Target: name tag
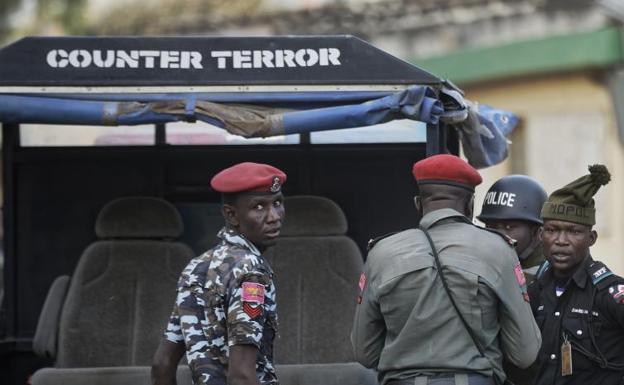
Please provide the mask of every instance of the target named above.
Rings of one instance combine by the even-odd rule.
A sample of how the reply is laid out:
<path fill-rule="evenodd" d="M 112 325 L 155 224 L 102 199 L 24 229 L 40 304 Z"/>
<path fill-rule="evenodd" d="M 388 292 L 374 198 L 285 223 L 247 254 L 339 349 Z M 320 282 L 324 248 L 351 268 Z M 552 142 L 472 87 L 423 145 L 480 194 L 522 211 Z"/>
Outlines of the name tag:
<path fill-rule="evenodd" d="M 569 342 L 566 337 L 561 347 L 561 376 L 569 376 L 573 374 L 572 361 L 572 350 L 570 342 Z"/>

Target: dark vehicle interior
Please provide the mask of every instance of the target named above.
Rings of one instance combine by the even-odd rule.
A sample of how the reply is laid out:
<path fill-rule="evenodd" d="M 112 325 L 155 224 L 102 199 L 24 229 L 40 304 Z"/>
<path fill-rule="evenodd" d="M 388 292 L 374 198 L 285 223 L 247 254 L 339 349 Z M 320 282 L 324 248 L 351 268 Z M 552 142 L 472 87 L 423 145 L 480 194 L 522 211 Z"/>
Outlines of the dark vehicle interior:
<path fill-rule="evenodd" d="M 153 121 L 151 145 L 30 145 L 23 143 L 23 130 L 26 124 L 50 124 L 45 128 L 54 131 L 59 119 L 29 118 L 21 112 L 12 114 L 17 107 L 0 107 L 2 138 L 4 253 L 4 280 L 0 324 L 0 382 L 8 384 L 125 384 L 149 382 L 149 366 L 173 304 L 177 276 L 189 259 L 211 247 L 223 222 L 219 212 L 220 195 L 208 187 L 211 176 L 224 168 L 243 161 L 268 163 L 285 171 L 289 178 L 283 188 L 287 215 L 280 241 L 266 254 L 276 273 L 281 336 L 275 342 L 277 371 L 283 385 L 342 384 L 375 384 L 375 374 L 352 362 L 349 334 L 357 295 L 357 284 L 369 238 L 416 226 L 419 218 L 412 201 L 418 190 L 410 172 L 414 162 L 434 153 L 459 153 L 459 136 L 450 126 L 429 123 L 421 125 L 427 139 L 315 143 L 310 132 L 285 132 L 298 138 L 288 143 L 235 145 L 217 144 L 172 145 L 167 136 L 174 134 L 162 120 Z M 11 83 L 0 65 L 0 96 L 37 95 L 31 83 Z M 187 368 L 182 362 L 178 375 L 179 383 L 191 383 Z M 400 85 L 419 84 L 418 79 L 400 79 Z M 435 96 L 443 81 L 437 86 L 429 85 Z M 384 85 L 388 78 L 370 82 Z M 68 105 L 80 105 L 78 97 Z M 359 81 L 358 89 L 369 89 Z"/>

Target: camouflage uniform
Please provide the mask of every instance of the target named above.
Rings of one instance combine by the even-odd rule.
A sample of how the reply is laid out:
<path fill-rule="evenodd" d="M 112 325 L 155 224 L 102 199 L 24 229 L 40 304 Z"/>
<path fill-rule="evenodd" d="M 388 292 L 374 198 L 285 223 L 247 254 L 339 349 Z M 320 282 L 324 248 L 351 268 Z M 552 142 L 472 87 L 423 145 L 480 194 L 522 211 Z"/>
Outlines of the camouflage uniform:
<path fill-rule="evenodd" d="M 229 346 L 244 344 L 255 345 L 258 349 L 256 368 L 257 377 L 261 384 L 278 384 L 272 360 L 273 356 L 273 342 L 276 332 L 277 320 L 274 283 L 272 270 L 257 248 L 241 235 L 231 230 L 222 229 L 217 236 L 222 240 L 216 247 L 193 259 L 183 271 L 178 283 L 178 296 L 165 335 L 168 340 L 175 343 L 185 342 L 187 359 L 195 385 L 226 385 Z M 261 295 L 257 297 L 250 296 L 250 290 Z"/>

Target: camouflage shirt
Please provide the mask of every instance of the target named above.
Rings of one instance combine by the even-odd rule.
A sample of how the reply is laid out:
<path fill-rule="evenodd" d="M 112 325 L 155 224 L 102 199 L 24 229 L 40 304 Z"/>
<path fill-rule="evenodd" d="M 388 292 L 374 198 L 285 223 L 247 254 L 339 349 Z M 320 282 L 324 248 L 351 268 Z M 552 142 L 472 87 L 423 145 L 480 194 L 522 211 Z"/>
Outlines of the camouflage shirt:
<path fill-rule="evenodd" d="M 185 342 L 187 359 L 195 385 L 226 385 L 229 346 L 244 344 L 253 345 L 258 348 L 256 367 L 257 376 L 260 384 L 278 384 L 272 360 L 273 356 L 273 342 L 276 332 L 277 320 L 273 272 L 256 247 L 242 236 L 230 230 L 222 229 L 217 236 L 222 240 L 216 247 L 193 259 L 182 272 L 178 285 L 176 302 L 164 337 L 175 343 Z"/>

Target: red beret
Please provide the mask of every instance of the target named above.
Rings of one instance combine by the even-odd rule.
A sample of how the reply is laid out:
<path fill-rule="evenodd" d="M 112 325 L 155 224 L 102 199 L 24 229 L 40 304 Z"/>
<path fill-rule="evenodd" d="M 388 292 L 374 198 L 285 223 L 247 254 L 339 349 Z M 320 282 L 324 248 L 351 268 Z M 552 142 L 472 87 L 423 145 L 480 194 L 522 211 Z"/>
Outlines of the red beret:
<path fill-rule="evenodd" d="M 418 184 L 444 184 L 466 188 L 474 192 L 474 187 L 478 185 L 482 182 L 482 178 L 476 169 L 460 158 L 456 156 L 447 154 L 441 154 L 432 156 L 417 162 L 413 165 L 412 172 Z"/>
<path fill-rule="evenodd" d="M 250 162 L 243 162 L 223 170 L 214 176 L 211 181 L 211 188 L 222 193 L 236 193 L 248 191 L 272 193 L 276 193 L 281 190 L 281 186 L 286 180 L 286 174 L 282 171 L 270 165 Z"/>

